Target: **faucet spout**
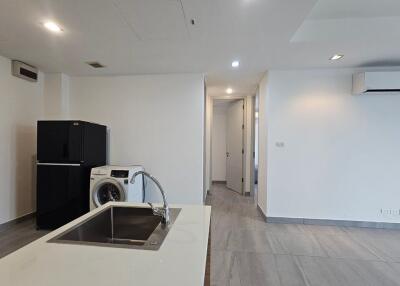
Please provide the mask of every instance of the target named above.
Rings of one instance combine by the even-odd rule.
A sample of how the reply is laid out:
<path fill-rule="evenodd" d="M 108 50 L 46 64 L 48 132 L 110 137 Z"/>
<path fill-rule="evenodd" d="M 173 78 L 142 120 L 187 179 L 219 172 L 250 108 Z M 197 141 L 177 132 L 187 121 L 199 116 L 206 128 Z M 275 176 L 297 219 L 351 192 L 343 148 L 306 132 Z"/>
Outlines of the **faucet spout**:
<path fill-rule="evenodd" d="M 161 208 L 154 207 L 151 203 L 149 203 L 154 215 L 157 215 L 162 217 L 162 223 L 166 225 L 168 225 L 170 222 L 169 207 L 167 201 L 165 192 L 162 187 L 159 181 L 153 176 L 149 173 L 144 171 L 138 171 L 133 174 L 131 181 L 130 182 L 130 183 L 134 183 L 136 176 L 140 175 L 140 174 L 148 178 L 155 183 L 161 194 L 163 199 L 163 207 Z"/>

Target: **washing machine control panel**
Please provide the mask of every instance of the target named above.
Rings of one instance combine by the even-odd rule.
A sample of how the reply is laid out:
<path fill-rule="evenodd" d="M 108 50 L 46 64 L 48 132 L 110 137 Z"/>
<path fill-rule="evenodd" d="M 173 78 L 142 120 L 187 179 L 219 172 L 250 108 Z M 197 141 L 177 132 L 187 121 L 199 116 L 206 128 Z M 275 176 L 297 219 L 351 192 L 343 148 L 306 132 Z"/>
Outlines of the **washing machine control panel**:
<path fill-rule="evenodd" d="M 127 170 L 112 170 L 111 172 L 111 176 L 117 178 L 128 178 L 129 174 L 129 171 Z"/>

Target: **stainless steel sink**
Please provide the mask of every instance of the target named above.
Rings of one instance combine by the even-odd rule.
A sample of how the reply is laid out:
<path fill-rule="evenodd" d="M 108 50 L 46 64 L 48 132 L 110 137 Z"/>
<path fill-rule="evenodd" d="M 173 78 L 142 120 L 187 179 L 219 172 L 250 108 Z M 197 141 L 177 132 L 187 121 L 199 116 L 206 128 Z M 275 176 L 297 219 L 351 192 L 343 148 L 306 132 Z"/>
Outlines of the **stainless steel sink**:
<path fill-rule="evenodd" d="M 161 224 L 161 217 L 153 214 L 152 208 L 110 206 L 99 213 L 89 218 L 77 225 L 67 230 L 47 242 L 54 243 L 62 243 L 90 245 L 151 250 L 158 250 L 163 242 L 181 210 L 174 208 L 170 209 L 170 225 Z"/>

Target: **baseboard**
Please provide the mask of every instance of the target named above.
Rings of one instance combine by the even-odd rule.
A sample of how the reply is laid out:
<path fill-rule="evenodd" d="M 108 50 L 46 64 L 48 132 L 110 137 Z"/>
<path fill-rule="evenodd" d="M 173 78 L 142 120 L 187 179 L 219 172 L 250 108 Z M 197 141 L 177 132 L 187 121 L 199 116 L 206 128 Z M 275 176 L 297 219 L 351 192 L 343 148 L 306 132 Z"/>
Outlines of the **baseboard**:
<path fill-rule="evenodd" d="M 34 218 L 36 214 L 36 212 L 34 212 L 22 216 L 7 222 L 0 224 L 0 231 L 2 231 L 8 229 L 14 225 L 15 225 L 24 221 Z"/>
<path fill-rule="evenodd" d="M 318 219 L 297 218 L 277 217 L 266 217 L 266 221 L 269 223 L 295 224 L 316 225 L 328 226 L 349 227 L 369 228 L 384 229 L 400 229 L 400 223 L 375 222 L 365 221 L 358 221 L 340 220 Z"/>
<path fill-rule="evenodd" d="M 300 218 L 296 218 L 278 217 L 266 217 L 266 221 L 269 223 L 289 224 L 304 224 L 304 219 Z"/>
<path fill-rule="evenodd" d="M 212 181 L 212 184 L 226 184 L 226 181 L 222 181 L 214 180 L 216 181 Z"/>

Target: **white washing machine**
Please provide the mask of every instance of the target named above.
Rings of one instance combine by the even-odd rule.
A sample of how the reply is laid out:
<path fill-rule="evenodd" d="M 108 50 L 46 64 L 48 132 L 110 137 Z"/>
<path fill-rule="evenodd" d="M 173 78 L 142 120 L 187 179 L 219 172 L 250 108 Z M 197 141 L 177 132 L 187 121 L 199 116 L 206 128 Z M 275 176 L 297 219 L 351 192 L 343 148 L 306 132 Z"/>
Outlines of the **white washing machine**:
<path fill-rule="evenodd" d="M 144 202 L 144 196 L 143 175 L 138 175 L 135 179 L 134 183 L 132 185 L 131 181 L 133 174 L 139 171 L 144 171 L 143 166 L 115 166 L 107 165 L 109 166 L 96 167 L 91 170 L 90 186 L 90 211 L 110 201 Z"/>

